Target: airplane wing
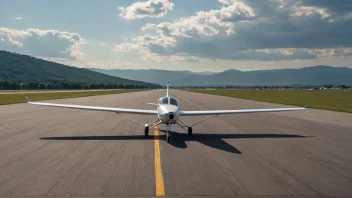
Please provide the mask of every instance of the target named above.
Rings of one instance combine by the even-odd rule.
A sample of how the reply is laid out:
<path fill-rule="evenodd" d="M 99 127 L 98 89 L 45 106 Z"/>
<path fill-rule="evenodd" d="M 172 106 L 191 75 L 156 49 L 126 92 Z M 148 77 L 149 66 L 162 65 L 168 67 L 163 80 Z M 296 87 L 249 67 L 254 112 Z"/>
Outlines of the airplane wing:
<path fill-rule="evenodd" d="M 31 102 L 27 97 L 27 103 L 35 105 L 48 106 L 54 107 L 69 108 L 86 110 L 101 111 L 105 111 L 119 113 L 139 114 L 151 114 L 155 115 L 157 114 L 157 110 L 151 110 L 133 109 L 117 108 L 107 107 L 89 106 L 77 105 L 59 104 L 47 103 L 35 102 Z"/>
<path fill-rule="evenodd" d="M 232 114 L 251 113 L 272 112 L 291 111 L 303 110 L 308 109 L 308 105 L 305 105 L 307 106 L 296 108 L 282 108 L 264 109 L 252 109 L 234 110 L 211 110 L 193 111 L 181 111 L 180 114 L 182 116 L 186 116 L 205 115 L 213 115 L 228 114 Z"/>

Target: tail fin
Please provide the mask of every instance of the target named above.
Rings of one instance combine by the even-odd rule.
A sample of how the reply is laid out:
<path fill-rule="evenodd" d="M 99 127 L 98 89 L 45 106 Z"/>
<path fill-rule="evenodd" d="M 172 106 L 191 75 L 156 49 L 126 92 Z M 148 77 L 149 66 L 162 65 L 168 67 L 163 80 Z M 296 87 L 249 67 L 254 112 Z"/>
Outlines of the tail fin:
<path fill-rule="evenodd" d="M 169 97 L 169 81 L 168 79 L 167 86 L 167 95 L 165 96 Z"/>

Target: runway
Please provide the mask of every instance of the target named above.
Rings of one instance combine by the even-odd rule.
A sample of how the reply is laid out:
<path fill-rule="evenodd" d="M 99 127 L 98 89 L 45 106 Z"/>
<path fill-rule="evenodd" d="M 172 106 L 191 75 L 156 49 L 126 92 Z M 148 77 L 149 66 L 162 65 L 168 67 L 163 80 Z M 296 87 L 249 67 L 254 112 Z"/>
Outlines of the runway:
<path fill-rule="evenodd" d="M 115 113 L 65 109 L 37 106 L 26 104 L 0 105 L 0 197 L 155 197 L 159 188 L 163 188 L 166 197 L 248 197 L 252 198 L 293 197 L 352 197 L 352 114 L 312 109 L 294 112 L 229 115 L 222 115 L 194 127 L 194 136 L 190 137 L 179 127 L 172 125 L 172 144 L 167 144 L 165 140 L 165 126 L 161 126 L 157 129 L 150 129 L 150 137 L 144 137 L 144 127 L 129 121 Z M 182 110 L 202 110 L 288 107 L 282 105 L 189 92 L 172 89 L 171 94 L 179 98 Z M 155 103 L 158 98 L 165 95 L 165 89 L 139 92 L 78 98 L 53 100 L 48 102 L 128 108 L 155 109 L 155 106 L 146 103 L 151 102 Z M 154 120 L 155 116 L 131 115 L 131 117 L 143 123 L 148 123 Z M 183 117 L 188 124 L 198 121 L 204 117 Z M 162 187 L 156 187 L 160 184 L 159 177 L 163 180 Z M 160 166 L 158 171 L 157 164 L 160 157 Z M 156 132 L 159 138 L 153 137 Z M 156 143 L 160 146 L 157 152 Z"/>

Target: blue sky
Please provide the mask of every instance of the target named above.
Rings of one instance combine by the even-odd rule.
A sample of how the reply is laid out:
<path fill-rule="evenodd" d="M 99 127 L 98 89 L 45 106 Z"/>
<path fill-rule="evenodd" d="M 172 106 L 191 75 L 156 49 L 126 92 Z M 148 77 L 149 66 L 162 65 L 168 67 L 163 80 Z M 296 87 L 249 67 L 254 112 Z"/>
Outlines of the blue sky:
<path fill-rule="evenodd" d="M 344 0 L 337 1 L 327 0 L 197 0 L 146 0 L 142 1 L 114 0 L 95 1 L 91 0 L 59 1 L 35 0 L 0 0 L 0 49 L 16 52 L 79 67 L 95 67 L 113 69 L 159 69 L 205 71 L 220 71 L 228 69 L 250 70 L 282 68 L 296 68 L 320 64 L 352 67 L 352 41 L 350 37 L 352 30 L 352 1 Z"/>

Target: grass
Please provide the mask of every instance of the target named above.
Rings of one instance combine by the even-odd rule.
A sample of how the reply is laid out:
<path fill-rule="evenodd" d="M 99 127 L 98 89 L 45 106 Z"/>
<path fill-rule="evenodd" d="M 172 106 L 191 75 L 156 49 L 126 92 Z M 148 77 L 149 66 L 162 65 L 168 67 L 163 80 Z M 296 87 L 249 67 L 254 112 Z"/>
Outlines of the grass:
<path fill-rule="evenodd" d="M 110 90 L 108 91 L 91 91 L 81 92 L 83 91 L 77 92 L 63 92 L 41 93 L 26 93 L 20 94 L 22 93 L 8 94 L 0 94 L 0 105 L 12 104 L 21 103 L 25 103 L 26 101 L 26 95 L 31 101 L 50 100 L 54 99 L 73 98 L 91 96 L 103 95 L 114 94 L 126 93 L 138 91 L 142 91 L 140 90 Z"/>
<path fill-rule="evenodd" d="M 2 92 L 19 92 L 17 93 L 24 92 L 65 92 L 69 91 L 72 92 L 77 91 L 77 92 L 81 91 L 85 92 L 92 91 L 103 91 L 114 90 L 118 90 L 116 89 L 90 89 L 86 90 L 80 89 L 72 90 L 74 89 L 55 89 L 57 90 L 53 89 L 32 89 L 30 90 L 0 90 L 0 94 Z"/>
<path fill-rule="evenodd" d="M 292 105 L 297 106 L 303 106 L 308 104 L 310 108 L 322 109 L 343 112 L 348 112 L 352 113 L 352 90 L 188 90 L 195 92 L 208 94 L 226 96 L 236 98 L 268 102 L 272 103 Z"/>

